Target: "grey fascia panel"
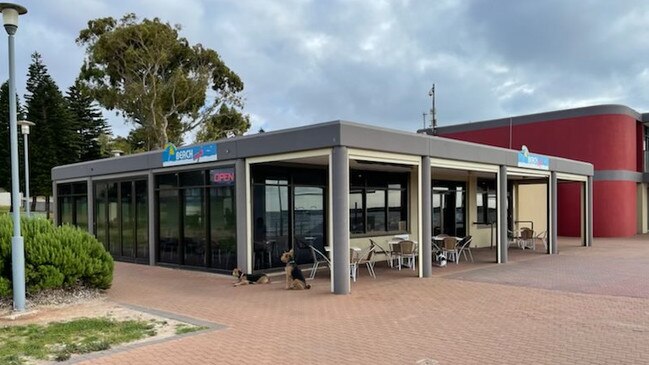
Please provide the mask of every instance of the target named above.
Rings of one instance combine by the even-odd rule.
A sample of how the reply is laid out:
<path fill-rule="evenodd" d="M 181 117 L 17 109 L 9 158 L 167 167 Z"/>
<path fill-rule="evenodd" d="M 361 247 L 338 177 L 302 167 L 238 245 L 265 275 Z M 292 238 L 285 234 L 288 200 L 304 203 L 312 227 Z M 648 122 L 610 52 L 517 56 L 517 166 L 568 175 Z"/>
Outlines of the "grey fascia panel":
<path fill-rule="evenodd" d="M 595 172 L 593 179 L 595 181 L 621 181 L 642 182 L 645 174 L 636 171 L 622 170 L 600 170 Z"/>
<path fill-rule="evenodd" d="M 236 159 L 341 146 L 385 152 L 459 160 L 497 165 L 517 166 L 517 151 L 507 149 L 451 139 L 382 128 L 344 121 L 335 121 L 320 124 L 215 141 L 218 147 L 218 162 L 232 161 Z M 139 172 L 162 168 L 162 150 L 111 158 L 56 167 L 52 171 L 52 180 L 57 181 L 82 177 L 109 175 Z M 557 171 L 592 176 L 594 167 L 590 164 L 550 156 L 550 168 Z M 194 164 L 198 167 L 204 164 Z"/>
<path fill-rule="evenodd" d="M 340 122 L 329 122 L 321 124 L 283 130 L 275 132 L 269 132 L 228 140 L 222 144 L 219 144 L 219 159 L 243 158 L 309 150 L 332 147 L 340 144 Z M 237 145 L 228 152 L 228 150 L 231 142 Z M 232 154 L 236 151 L 236 155 Z"/>
<path fill-rule="evenodd" d="M 429 141 L 427 137 L 422 135 L 376 127 L 372 127 L 355 123 L 346 122 L 340 122 L 341 128 L 340 134 L 341 144 L 348 147 L 394 153 L 398 153 L 421 156 L 426 155 L 429 151 L 428 145 Z"/>
<path fill-rule="evenodd" d="M 517 166 L 517 159 L 516 152 L 511 150 L 474 143 L 439 137 L 430 137 L 430 156 L 438 158 L 443 158 L 455 160 L 459 160 L 497 165 Z"/>
<path fill-rule="evenodd" d="M 611 104 L 609 105 L 601 105 L 539 113 L 520 116 L 509 117 L 490 120 L 456 124 L 446 126 L 438 127 L 436 132 L 445 134 L 451 133 L 480 130 L 509 126 L 510 124 L 515 125 L 520 125 L 538 122 L 583 117 L 588 116 L 613 114 L 618 115 L 626 115 L 639 121 L 643 119 L 644 115 L 626 106 L 622 105 Z"/>
<path fill-rule="evenodd" d="M 575 174 L 579 175 L 592 176 L 594 175 L 594 166 L 590 163 L 573 160 L 557 157 L 550 157 L 550 162 L 549 166 L 550 170 L 560 172 Z"/>

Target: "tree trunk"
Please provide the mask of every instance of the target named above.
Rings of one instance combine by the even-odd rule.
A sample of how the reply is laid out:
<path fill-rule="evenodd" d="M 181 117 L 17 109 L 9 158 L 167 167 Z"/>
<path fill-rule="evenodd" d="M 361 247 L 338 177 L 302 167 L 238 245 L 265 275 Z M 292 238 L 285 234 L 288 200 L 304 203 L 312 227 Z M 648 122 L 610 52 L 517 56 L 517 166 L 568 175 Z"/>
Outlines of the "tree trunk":
<path fill-rule="evenodd" d="M 35 212 L 36 210 L 37 201 L 37 197 L 36 196 L 32 196 L 31 208 L 30 210 L 31 212 Z"/>
<path fill-rule="evenodd" d="M 50 217 L 50 197 L 48 194 L 46 197 L 45 207 L 46 209 L 46 216 L 49 221 Z"/>

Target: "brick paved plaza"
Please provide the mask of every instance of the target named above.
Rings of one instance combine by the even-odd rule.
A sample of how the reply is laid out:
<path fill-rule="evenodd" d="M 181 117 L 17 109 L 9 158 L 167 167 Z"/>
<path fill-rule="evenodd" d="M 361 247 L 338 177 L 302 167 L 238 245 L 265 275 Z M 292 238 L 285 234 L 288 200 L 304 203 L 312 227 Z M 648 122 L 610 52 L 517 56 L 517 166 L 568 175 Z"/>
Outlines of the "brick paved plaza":
<path fill-rule="evenodd" d="M 596 239 L 592 248 L 579 247 L 576 239 L 560 239 L 560 255 L 552 256 L 510 249 L 511 263 L 500 265 L 483 262 L 451 264 L 446 268 L 433 268 L 433 278 L 419 280 L 411 270 L 397 271 L 377 264 L 377 279 L 371 279 L 364 268 L 359 268 L 359 280 L 352 284 L 352 295 L 338 296 L 329 293 L 328 270 L 320 271 L 309 291 L 285 291 L 280 276 L 270 285 L 233 288 L 231 278 L 200 272 L 117 263 L 114 284 L 108 295 L 112 301 L 169 312 L 219 324 L 225 328 L 97 357 L 82 363 L 91 364 L 468 364 L 649 364 L 649 236 L 639 236 L 628 239 Z M 490 254 L 486 250 L 476 253 L 479 258 Z"/>

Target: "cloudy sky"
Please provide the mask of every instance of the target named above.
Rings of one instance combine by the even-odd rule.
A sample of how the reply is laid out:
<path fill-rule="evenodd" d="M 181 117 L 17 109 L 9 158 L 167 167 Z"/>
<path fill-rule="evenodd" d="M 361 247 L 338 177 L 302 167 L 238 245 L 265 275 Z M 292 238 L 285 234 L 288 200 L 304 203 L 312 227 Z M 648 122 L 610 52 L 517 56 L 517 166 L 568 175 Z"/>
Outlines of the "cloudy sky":
<path fill-rule="evenodd" d="M 422 114 L 431 108 L 428 92 L 434 82 L 437 90 L 437 118 L 440 125 L 445 125 L 603 103 L 625 104 L 641 112 L 649 111 L 649 2 L 641 0 L 610 1 L 520 0 L 353 1 L 295 0 L 262 1 L 246 0 L 142 0 L 120 1 L 96 0 L 61 0 L 53 1 L 19 0 L 30 12 L 21 18 L 16 43 L 18 89 L 22 100 L 25 90 L 25 76 L 32 51 L 40 52 L 53 77 L 62 89 L 68 89 L 78 72 L 85 52 L 74 41 L 89 19 L 108 16 L 119 17 L 131 11 L 141 17 L 154 17 L 183 26 L 182 34 L 192 43 L 200 43 L 219 52 L 227 65 L 240 75 L 245 83 L 246 112 L 252 116 L 254 132 L 261 128 L 271 130 L 341 119 L 412 131 L 422 126 Z M 107 113 L 115 134 L 126 135 L 130 127 L 112 113 Z M 0 78 L 7 79 L 6 52 L 0 52 Z M 7 49 L 3 39 L 0 49 Z"/>

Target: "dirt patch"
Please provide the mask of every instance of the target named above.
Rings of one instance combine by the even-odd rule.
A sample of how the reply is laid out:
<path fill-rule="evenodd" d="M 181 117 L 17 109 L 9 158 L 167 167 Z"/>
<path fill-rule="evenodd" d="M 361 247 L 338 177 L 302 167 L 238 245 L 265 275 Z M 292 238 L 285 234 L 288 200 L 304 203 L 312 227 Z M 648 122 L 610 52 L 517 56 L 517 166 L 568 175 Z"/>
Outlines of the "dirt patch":
<path fill-rule="evenodd" d="M 5 302 L 0 308 L 0 327 L 34 324 L 43 324 L 68 321 L 80 318 L 95 318 L 99 317 L 110 318 L 118 321 L 135 320 L 154 323 L 155 335 L 136 341 L 113 346 L 113 350 L 126 346 L 161 340 L 178 335 L 177 330 L 181 333 L 188 332 L 186 328 L 199 328 L 194 324 L 168 317 L 160 313 L 150 313 L 126 307 L 110 301 L 102 294 L 80 295 L 74 300 L 69 298 L 62 303 L 52 304 L 40 304 L 28 303 L 28 310 L 21 314 L 15 314 Z M 41 364 L 50 363 L 49 361 L 30 361 L 29 364 Z M 80 355 L 72 355 L 73 360 Z"/>

